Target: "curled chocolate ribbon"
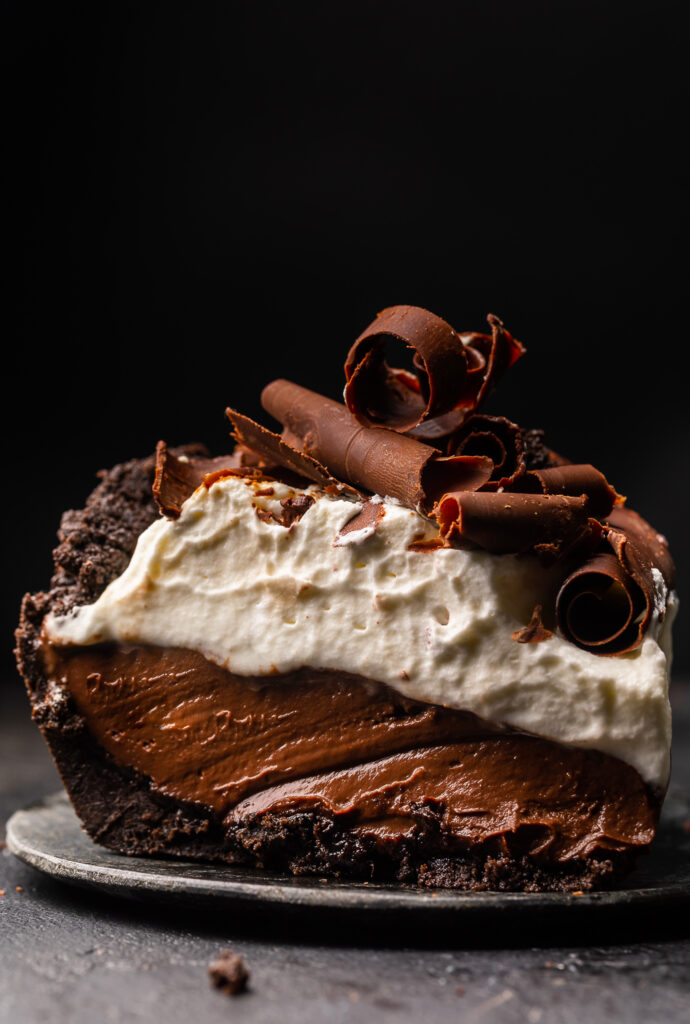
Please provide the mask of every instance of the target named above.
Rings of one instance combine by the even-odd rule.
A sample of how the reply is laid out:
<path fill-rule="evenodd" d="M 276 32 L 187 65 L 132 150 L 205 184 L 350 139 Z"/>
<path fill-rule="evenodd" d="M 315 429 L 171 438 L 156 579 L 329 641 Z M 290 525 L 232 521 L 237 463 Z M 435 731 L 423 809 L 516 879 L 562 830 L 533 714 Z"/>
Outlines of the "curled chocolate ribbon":
<path fill-rule="evenodd" d="M 554 560 L 581 543 L 589 541 L 596 524 L 589 516 L 587 499 L 583 496 L 577 497 L 557 495 L 531 495 L 482 491 L 473 493 L 464 492 L 446 493 L 434 511 L 439 522 L 441 535 L 447 543 L 469 544 L 496 554 L 521 553 L 532 551 Z"/>
<path fill-rule="evenodd" d="M 603 520 L 610 514 L 615 505 L 621 504 L 625 499 L 615 491 L 603 474 L 590 464 L 569 464 L 540 469 L 530 470 L 515 483 L 514 488 L 523 493 L 561 494 L 573 496 L 587 495 L 590 514 L 596 518 Z"/>
<path fill-rule="evenodd" d="M 484 490 L 497 490 L 512 484 L 525 473 L 525 459 L 522 432 L 517 425 L 504 417 L 491 416 L 484 414 L 475 414 L 468 419 L 458 431 L 454 432 L 449 439 L 447 449 L 448 454 L 480 454 L 490 457 L 495 465 L 491 478 L 484 486 Z M 518 485 L 517 490 L 523 489 Z"/>
<path fill-rule="evenodd" d="M 358 423 L 343 405 L 286 380 L 275 380 L 264 389 L 261 398 L 264 408 L 285 427 L 283 438 L 301 446 L 301 451 L 324 466 L 335 476 L 381 496 L 395 498 L 409 507 L 429 512 L 448 490 L 476 490 L 490 478 L 493 462 L 484 456 L 444 456 L 436 449 L 408 436 L 383 428 L 367 428 Z"/>
<path fill-rule="evenodd" d="M 351 413 L 365 426 L 383 426 L 424 439 L 438 439 L 450 433 L 484 400 L 499 378 L 525 350 L 505 329 L 497 317 L 488 315 L 492 334 L 458 334 L 445 320 L 422 308 L 413 306 L 394 306 L 383 310 L 354 343 L 345 361 L 345 402 Z M 389 337 L 401 342 L 414 352 L 411 372 L 390 366 L 386 360 L 385 345 Z"/>
<path fill-rule="evenodd" d="M 645 607 L 645 596 L 632 578 L 622 567 L 614 554 L 602 553 L 591 558 L 573 572 L 563 584 L 557 596 L 556 609 L 558 624 L 564 636 L 578 646 L 602 655 L 619 654 L 632 649 L 640 642 L 641 636 L 637 621 L 643 614 Z"/>
<path fill-rule="evenodd" d="M 616 508 L 610 515 L 605 540 L 608 550 L 600 551 L 571 573 L 561 587 L 556 600 L 557 621 L 565 637 L 577 646 L 601 655 L 618 655 L 634 649 L 642 642 L 655 609 L 661 620 L 665 613 L 667 592 L 674 586 L 674 567 L 666 541 L 640 516 L 627 508 Z"/>

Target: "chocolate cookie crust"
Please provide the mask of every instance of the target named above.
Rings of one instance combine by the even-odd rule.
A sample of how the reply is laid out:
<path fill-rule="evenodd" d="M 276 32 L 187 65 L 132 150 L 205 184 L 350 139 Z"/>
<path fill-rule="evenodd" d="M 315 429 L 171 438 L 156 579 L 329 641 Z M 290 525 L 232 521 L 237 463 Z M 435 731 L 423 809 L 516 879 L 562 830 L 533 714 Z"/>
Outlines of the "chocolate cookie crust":
<path fill-rule="evenodd" d="M 91 837 L 120 853 L 170 855 L 258 865 L 295 873 L 396 881 L 438 887 L 535 891 L 589 889 L 609 885 L 632 865 L 632 854 L 612 852 L 605 857 L 578 858 L 559 865 L 538 863 L 496 839 L 466 852 L 449 851 L 439 808 L 419 806 L 414 837 L 379 847 L 366 838 L 341 828 L 333 816 L 315 810 L 260 814 L 226 827 L 218 814 L 199 804 L 173 800 L 155 791 L 148 778 L 117 765 L 93 739 L 69 697 L 49 685 L 39 653 L 41 623 L 49 610 L 62 615 L 75 605 L 90 603 L 126 568 L 140 533 L 159 515 L 152 497 L 154 459 L 132 461 L 100 474 L 102 479 L 83 510 L 63 515 L 50 592 L 25 596 L 17 639 L 18 663 L 31 699 L 34 717 L 47 740 L 74 805 Z M 200 446 L 189 446 L 176 454 L 201 454 Z"/>

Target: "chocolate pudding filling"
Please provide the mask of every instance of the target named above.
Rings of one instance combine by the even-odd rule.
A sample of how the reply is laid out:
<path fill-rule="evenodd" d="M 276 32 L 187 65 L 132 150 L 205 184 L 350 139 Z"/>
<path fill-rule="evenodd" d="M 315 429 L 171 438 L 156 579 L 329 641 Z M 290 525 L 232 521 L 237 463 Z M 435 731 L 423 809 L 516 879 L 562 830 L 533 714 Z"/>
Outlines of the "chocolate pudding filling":
<path fill-rule="evenodd" d="M 46 675 L 54 686 L 67 689 L 92 738 L 117 764 L 149 778 L 151 787 L 166 796 L 200 805 L 222 818 L 226 829 L 275 812 L 315 811 L 329 816 L 341 831 L 352 830 L 375 845 L 414 837 L 420 809 L 431 807 L 438 813 L 441 839 L 449 851 L 489 843 L 554 862 L 647 845 L 652 840 L 659 805 L 634 769 L 610 755 L 566 746 L 490 723 L 470 713 L 410 701 L 383 684 L 344 673 L 307 668 L 257 679 L 235 675 L 191 650 L 111 644 L 84 648 L 43 647 Z"/>

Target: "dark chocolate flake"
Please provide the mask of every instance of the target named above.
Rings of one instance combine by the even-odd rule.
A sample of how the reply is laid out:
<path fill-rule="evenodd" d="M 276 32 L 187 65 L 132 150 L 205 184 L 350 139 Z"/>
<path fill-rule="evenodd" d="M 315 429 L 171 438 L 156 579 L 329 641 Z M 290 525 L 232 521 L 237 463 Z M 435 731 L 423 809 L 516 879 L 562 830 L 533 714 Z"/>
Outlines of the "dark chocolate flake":
<path fill-rule="evenodd" d="M 537 604 L 534 609 L 529 623 L 524 627 L 511 633 L 513 640 L 519 643 L 534 643 L 541 642 L 551 637 L 554 633 L 545 627 L 542 621 L 542 604 Z"/>
<path fill-rule="evenodd" d="M 385 506 L 382 501 L 367 500 L 359 511 L 336 534 L 334 545 L 339 546 L 349 543 L 345 538 L 351 534 L 367 531 L 367 536 L 373 535 L 386 514 Z"/>
<path fill-rule="evenodd" d="M 299 494 L 295 496 L 282 499 L 280 503 L 283 511 L 281 519 L 283 525 L 289 528 L 295 523 L 299 521 L 304 514 L 314 503 L 314 499 L 311 495 L 305 494 Z"/>
<path fill-rule="evenodd" d="M 153 488 L 153 496 L 162 514 L 169 518 L 178 518 L 184 501 L 202 484 L 205 478 L 211 474 L 221 471 L 238 469 L 246 465 L 246 456 L 242 450 L 236 450 L 233 454 L 212 458 L 193 456 L 183 458 L 175 456 L 164 441 L 159 441 L 156 447 L 156 464 Z"/>

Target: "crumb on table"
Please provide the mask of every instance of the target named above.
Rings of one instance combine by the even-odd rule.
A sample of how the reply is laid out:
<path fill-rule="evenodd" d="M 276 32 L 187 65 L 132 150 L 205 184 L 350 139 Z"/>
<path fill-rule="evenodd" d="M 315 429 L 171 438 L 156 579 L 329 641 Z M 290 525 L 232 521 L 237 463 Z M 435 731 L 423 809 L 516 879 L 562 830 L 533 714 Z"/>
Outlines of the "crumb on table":
<path fill-rule="evenodd" d="M 243 958 L 229 949 L 225 949 L 209 964 L 208 971 L 209 977 L 214 987 L 218 988 L 230 997 L 245 991 L 250 974 Z"/>

